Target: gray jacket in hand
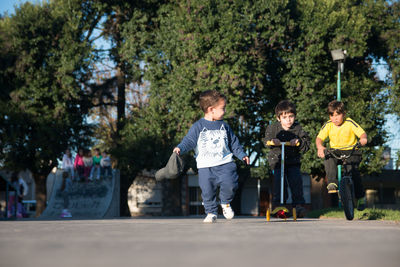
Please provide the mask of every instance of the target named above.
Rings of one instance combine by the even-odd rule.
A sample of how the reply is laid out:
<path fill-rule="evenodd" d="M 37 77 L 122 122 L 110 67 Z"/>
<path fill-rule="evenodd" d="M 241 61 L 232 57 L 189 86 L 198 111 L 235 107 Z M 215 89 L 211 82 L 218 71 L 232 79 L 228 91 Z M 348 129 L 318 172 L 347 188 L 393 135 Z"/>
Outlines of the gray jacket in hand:
<path fill-rule="evenodd" d="M 300 146 L 289 146 L 285 147 L 285 165 L 293 165 L 300 164 L 301 157 L 301 153 L 304 153 L 309 150 L 310 144 L 310 139 L 308 135 L 296 121 L 288 131 L 284 130 L 281 125 L 279 121 L 268 126 L 265 133 L 264 143 L 265 145 L 267 141 L 271 141 L 273 139 L 278 139 L 282 142 L 288 142 L 293 139 L 298 139 L 300 143 Z M 276 167 L 279 162 L 280 165 L 281 157 L 281 146 L 270 146 L 271 149 L 268 155 L 268 161 L 270 166 L 272 170 Z"/>

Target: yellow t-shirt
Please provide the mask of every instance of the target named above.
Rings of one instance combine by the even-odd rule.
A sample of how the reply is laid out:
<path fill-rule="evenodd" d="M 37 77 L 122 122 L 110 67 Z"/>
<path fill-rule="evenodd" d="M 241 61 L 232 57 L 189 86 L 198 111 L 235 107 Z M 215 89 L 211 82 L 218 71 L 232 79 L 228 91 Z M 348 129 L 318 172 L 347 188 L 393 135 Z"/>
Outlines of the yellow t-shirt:
<path fill-rule="evenodd" d="M 330 141 L 330 147 L 335 149 L 350 150 L 356 144 L 357 140 L 356 136 L 359 138 L 365 131 L 355 122 L 350 118 L 346 118 L 342 125 L 336 127 L 330 120 L 325 123 L 322 127 L 317 137 L 324 141 L 328 136 Z"/>

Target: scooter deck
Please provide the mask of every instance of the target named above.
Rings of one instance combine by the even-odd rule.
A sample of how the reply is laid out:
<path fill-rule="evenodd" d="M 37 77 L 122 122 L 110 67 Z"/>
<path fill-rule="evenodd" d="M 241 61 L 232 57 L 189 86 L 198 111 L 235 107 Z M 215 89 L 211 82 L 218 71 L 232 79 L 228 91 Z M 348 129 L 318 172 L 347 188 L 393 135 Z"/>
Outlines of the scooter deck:
<path fill-rule="evenodd" d="M 269 221 L 270 221 L 271 214 L 276 216 L 277 217 L 285 220 L 286 221 L 288 217 L 289 219 L 288 213 L 289 215 L 289 210 L 285 207 L 276 207 L 272 212 L 270 208 L 267 209 L 266 216 L 266 220 Z M 294 208 L 293 207 L 292 218 L 293 216 L 293 221 L 296 221 L 297 219 L 296 209 Z"/>

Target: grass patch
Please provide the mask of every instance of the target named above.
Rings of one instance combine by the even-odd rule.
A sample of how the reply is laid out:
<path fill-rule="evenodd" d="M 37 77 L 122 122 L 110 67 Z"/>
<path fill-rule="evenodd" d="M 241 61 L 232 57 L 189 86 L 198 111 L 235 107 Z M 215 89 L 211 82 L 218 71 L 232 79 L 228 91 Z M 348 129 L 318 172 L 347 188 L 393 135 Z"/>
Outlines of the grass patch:
<path fill-rule="evenodd" d="M 354 220 L 385 220 L 400 221 L 400 210 L 382 209 L 366 209 L 362 211 L 355 210 Z M 306 217 L 313 218 L 345 218 L 344 212 L 342 208 L 326 208 L 328 209 L 315 210 L 308 213 Z"/>

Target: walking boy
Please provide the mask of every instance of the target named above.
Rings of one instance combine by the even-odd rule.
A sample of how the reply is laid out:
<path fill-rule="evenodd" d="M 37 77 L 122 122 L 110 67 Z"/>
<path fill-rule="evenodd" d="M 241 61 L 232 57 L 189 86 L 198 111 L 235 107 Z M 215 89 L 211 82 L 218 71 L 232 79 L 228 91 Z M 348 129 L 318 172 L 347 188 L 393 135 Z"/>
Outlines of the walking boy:
<path fill-rule="evenodd" d="M 222 120 L 225 113 L 226 101 L 226 97 L 215 90 L 209 90 L 204 92 L 200 96 L 200 106 L 204 113 L 204 117 L 194 123 L 187 134 L 182 141 L 173 151 L 179 155 L 195 149 L 195 155 L 198 169 L 199 179 L 199 184 L 202 191 L 202 197 L 205 209 L 207 215 L 203 222 L 208 223 L 216 222 L 218 209 L 216 198 L 217 186 L 221 187 L 219 196 L 224 216 L 228 220 L 234 218 L 234 213 L 230 205 L 238 185 L 238 176 L 236 170 L 236 165 L 233 160 L 233 155 L 249 164 L 249 159 L 243 150 L 237 138 L 228 124 Z"/>
<path fill-rule="evenodd" d="M 329 193 L 336 193 L 338 188 L 337 171 L 337 165 L 343 163 L 332 157 L 326 159 L 325 155 L 325 148 L 323 145 L 324 140 L 329 136 L 330 147 L 334 149 L 339 149 L 336 155 L 349 155 L 357 141 L 357 137 L 359 138 L 359 142 L 363 147 L 367 142 L 367 135 L 363 129 L 354 121 L 351 118 L 345 117 L 346 113 L 344 103 L 334 100 L 328 104 L 328 112 L 330 120 L 323 125 L 316 139 L 316 144 L 318 151 L 318 156 L 321 158 L 325 158 L 324 164 L 326 173 L 328 180 L 328 184 L 327 188 Z M 361 161 L 361 154 L 359 151 L 355 151 L 351 157 L 347 161 L 347 169 L 352 172 L 353 183 L 354 183 L 355 196 L 358 200 L 357 210 L 364 210 L 365 206 L 365 193 L 361 181 L 360 174 L 358 168 Z"/>
<path fill-rule="evenodd" d="M 292 195 L 292 203 L 296 210 L 298 217 L 304 217 L 306 209 L 302 206 L 305 202 L 303 194 L 303 184 L 300 170 L 301 162 L 301 153 L 308 151 L 310 144 L 310 139 L 308 135 L 296 121 L 295 123 L 296 113 L 296 108 L 294 104 L 287 100 L 279 102 L 275 109 L 275 114 L 278 121 L 268 126 L 265 133 L 264 143 L 271 141 L 276 145 L 270 147 L 271 149 L 268 156 L 268 161 L 270 166 L 273 171 L 274 178 L 273 197 L 272 201 L 275 208 L 280 202 L 281 174 L 281 142 L 290 142 L 292 146 L 285 146 L 285 165 L 284 169 L 285 183 L 284 189 L 285 187 L 284 202 L 288 199 L 287 184 L 289 185 Z"/>

